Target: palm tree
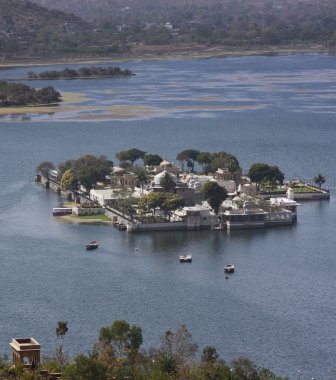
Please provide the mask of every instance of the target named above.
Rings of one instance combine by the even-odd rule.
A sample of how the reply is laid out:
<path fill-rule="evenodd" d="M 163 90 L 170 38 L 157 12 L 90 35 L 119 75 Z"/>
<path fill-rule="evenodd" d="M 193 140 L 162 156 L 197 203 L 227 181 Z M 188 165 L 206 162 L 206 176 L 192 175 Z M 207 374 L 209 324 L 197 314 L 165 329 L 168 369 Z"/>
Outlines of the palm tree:
<path fill-rule="evenodd" d="M 149 181 L 149 176 L 147 174 L 145 169 L 141 169 L 136 173 L 137 175 L 137 179 L 141 187 L 141 193 L 143 194 L 144 185 L 146 185 Z"/>
<path fill-rule="evenodd" d="M 326 178 L 321 174 L 319 173 L 315 178 L 314 176 L 313 180 L 317 185 L 318 183 L 318 185 L 321 190 L 322 183 L 323 185 L 326 181 Z"/>
<path fill-rule="evenodd" d="M 58 323 L 56 329 L 56 335 L 59 341 L 58 347 L 57 348 L 57 352 L 56 354 L 61 365 L 63 365 L 65 360 L 63 352 L 63 339 L 68 330 L 67 322 L 65 321 L 58 321 Z"/>

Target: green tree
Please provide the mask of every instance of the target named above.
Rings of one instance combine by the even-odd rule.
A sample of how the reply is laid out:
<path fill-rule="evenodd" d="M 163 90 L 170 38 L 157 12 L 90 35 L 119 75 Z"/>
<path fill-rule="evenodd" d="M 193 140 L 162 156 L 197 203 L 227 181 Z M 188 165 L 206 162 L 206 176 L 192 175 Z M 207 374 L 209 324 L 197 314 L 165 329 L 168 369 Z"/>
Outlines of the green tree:
<path fill-rule="evenodd" d="M 170 220 L 172 212 L 183 207 L 184 205 L 184 200 L 180 195 L 174 194 L 165 194 L 165 198 L 163 204 L 162 202 L 161 208 L 164 212 L 166 217 L 168 214 L 169 220 Z"/>
<path fill-rule="evenodd" d="M 116 153 L 116 155 L 117 159 L 121 162 L 130 161 L 132 165 L 133 165 L 136 160 L 140 158 L 144 159 L 146 152 L 144 151 L 142 151 L 136 148 L 133 148 L 126 151 L 121 151 Z"/>
<path fill-rule="evenodd" d="M 73 172 L 71 169 L 69 169 L 63 173 L 61 180 L 61 184 L 62 190 L 67 191 L 71 190 L 69 191 L 77 190 L 78 186 L 78 181 Z"/>
<path fill-rule="evenodd" d="M 116 157 L 120 162 L 124 162 L 129 160 L 129 155 L 127 151 L 121 151 L 116 153 Z"/>
<path fill-rule="evenodd" d="M 95 184 L 98 180 L 99 179 L 99 175 L 98 170 L 94 167 L 87 167 L 87 168 L 80 170 L 77 174 L 77 176 L 79 183 L 85 187 L 86 191 L 89 191 Z"/>
<path fill-rule="evenodd" d="M 326 178 L 321 174 L 320 173 L 315 177 L 314 176 L 313 180 L 317 185 L 318 183 L 318 185 L 321 190 L 321 186 L 326 182 Z"/>
<path fill-rule="evenodd" d="M 138 199 L 132 196 L 133 192 L 129 189 L 122 189 L 118 190 L 113 190 L 112 194 L 115 198 L 109 202 L 110 205 L 118 210 L 124 215 L 130 215 L 132 219 L 133 217 L 133 206 L 137 204 L 138 203 Z"/>
<path fill-rule="evenodd" d="M 215 211 L 216 215 L 218 215 L 220 207 L 223 202 L 227 197 L 227 193 L 226 189 L 218 185 L 217 182 L 211 181 L 207 181 L 209 182 L 204 183 L 201 189 L 201 193 L 203 197 L 209 204 L 213 209 Z"/>
<path fill-rule="evenodd" d="M 201 152 L 197 157 L 197 161 L 202 167 L 204 172 L 209 165 L 210 165 L 212 161 L 212 157 L 211 153 L 207 152 Z"/>
<path fill-rule="evenodd" d="M 103 181 L 106 179 L 106 175 L 110 173 L 113 166 L 113 162 L 109 160 L 104 156 L 97 157 L 93 155 L 86 154 L 81 156 L 76 160 L 66 161 L 63 168 L 72 169 L 74 175 L 83 186 L 88 190 L 98 181 Z"/>
<path fill-rule="evenodd" d="M 156 154 L 146 154 L 144 157 L 144 165 L 149 166 L 156 166 L 160 164 L 163 160 L 162 157 Z"/>
<path fill-rule="evenodd" d="M 182 170 L 184 170 L 184 163 L 188 163 L 188 161 L 192 172 L 194 172 L 194 165 L 197 160 L 198 155 L 199 157 L 200 152 L 197 150 L 191 149 L 187 149 L 177 154 L 177 155 L 176 159 L 181 162 L 182 166 Z"/>
<path fill-rule="evenodd" d="M 273 187 L 275 183 L 279 183 L 282 184 L 284 179 L 284 175 L 277 166 L 270 166 L 266 164 L 262 163 L 254 163 L 250 168 L 248 172 L 248 175 L 252 181 L 256 183 L 258 187 L 259 187 L 262 181 L 267 182 L 265 183 L 269 182 Z"/>
<path fill-rule="evenodd" d="M 241 357 L 233 361 L 233 368 L 236 379 L 237 378 L 240 380 L 259 380 L 258 372 L 257 368 L 254 363 L 249 360 L 249 359 Z"/>
<path fill-rule="evenodd" d="M 130 326 L 128 334 L 128 346 L 130 350 L 134 351 L 138 351 L 140 348 L 143 342 L 142 330 L 140 326 L 136 325 L 131 325 L 133 326 Z"/>
<path fill-rule="evenodd" d="M 224 168 L 228 169 L 231 173 L 233 173 L 240 169 L 239 161 L 238 161 L 236 157 L 231 154 L 224 151 L 220 151 L 222 152 L 213 153 L 212 155 L 211 168 L 214 173 L 218 168 Z"/>
<path fill-rule="evenodd" d="M 161 185 L 164 192 L 171 192 L 175 190 L 176 184 L 171 175 L 169 172 L 165 172 L 163 176 L 161 177 L 160 181 L 160 185 Z"/>
<path fill-rule="evenodd" d="M 152 192 L 150 193 L 145 195 L 140 198 L 139 203 L 138 205 L 140 209 L 146 212 L 152 212 L 153 217 L 155 215 L 155 211 L 156 209 L 161 207 L 165 200 L 165 194 L 161 192 Z"/>
<path fill-rule="evenodd" d="M 205 363 L 213 363 L 217 361 L 218 359 L 218 354 L 216 348 L 215 348 L 211 346 L 206 346 L 203 350 L 201 360 Z"/>
<path fill-rule="evenodd" d="M 267 164 L 261 163 L 255 163 L 249 168 L 248 175 L 251 180 L 252 181 L 258 184 L 266 177 L 268 173 L 269 167 Z"/>
<path fill-rule="evenodd" d="M 142 334 L 142 330 L 139 326 L 135 325 L 130 326 L 129 323 L 124 320 L 115 320 L 111 326 L 107 327 L 103 327 L 100 331 L 99 340 L 100 344 L 104 347 L 112 347 L 116 353 L 119 357 L 123 357 L 129 350 L 134 351 L 138 351 L 143 341 Z"/>
<path fill-rule="evenodd" d="M 65 365 L 66 357 L 63 349 L 64 337 L 68 331 L 68 325 L 66 321 L 58 321 L 56 329 L 56 335 L 58 339 L 58 345 L 56 351 L 56 357 L 61 365 Z"/>
<path fill-rule="evenodd" d="M 88 357 L 82 354 L 76 357 L 73 363 L 68 366 L 63 373 L 63 377 L 70 380 L 107 380 L 107 369 L 103 363 L 94 357 Z"/>
<path fill-rule="evenodd" d="M 282 185 L 284 180 L 284 175 L 277 166 L 270 166 L 269 168 L 269 172 L 267 176 L 267 179 L 270 181 L 274 181 Z"/>
<path fill-rule="evenodd" d="M 149 184 L 149 177 L 145 169 L 141 167 L 135 166 L 133 169 L 134 174 L 137 176 L 137 180 L 139 185 L 140 185 L 141 191 L 142 194 L 143 192 L 144 187 L 148 182 Z"/>
<path fill-rule="evenodd" d="M 138 149 L 136 148 L 132 148 L 127 151 L 129 156 L 129 161 L 131 161 L 132 165 L 133 165 L 135 161 L 141 158 L 144 159 L 146 152 Z"/>
<path fill-rule="evenodd" d="M 61 180 L 63 175 L 66 171 L 70 169 L 72 170 L 72 168 L 74 164 L 75 160 L 67 160 L 58 164 L 58 179 Z"/>

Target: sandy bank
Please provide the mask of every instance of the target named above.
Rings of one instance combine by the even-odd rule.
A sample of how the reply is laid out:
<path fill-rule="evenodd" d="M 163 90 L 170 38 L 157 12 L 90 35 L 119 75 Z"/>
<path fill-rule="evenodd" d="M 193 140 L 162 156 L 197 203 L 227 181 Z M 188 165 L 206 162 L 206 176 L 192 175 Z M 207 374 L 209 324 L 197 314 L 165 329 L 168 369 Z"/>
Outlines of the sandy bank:
<path fill-rule="evenodd" d="M 140 60 L 165 60 L 188 59 L 202 59 L 218 57 L 233 57 L 259 55 L 294 54 L 317 53 L 322 53 L 335 54 L 335 51 L 322 45 L 307 45 L 260 47 L 255 47 L 250 49 L 242 47 L 225 47 L 219 46 L 209 47 L 205 45 L 191 44 L 177 44 L 175 45 L 138 45 L 133 47 L 131 52 L 127 54 L 117 56 L 95 57 L 78 57 L 50 59 L 26 59 L 22 58 L 9 60 L 0 62 L 0 68 L 31 66 L 64 65 L 73 65 L 78 64 L 95 65 L 99 63 L 112 62 L 116 62 Z"/>

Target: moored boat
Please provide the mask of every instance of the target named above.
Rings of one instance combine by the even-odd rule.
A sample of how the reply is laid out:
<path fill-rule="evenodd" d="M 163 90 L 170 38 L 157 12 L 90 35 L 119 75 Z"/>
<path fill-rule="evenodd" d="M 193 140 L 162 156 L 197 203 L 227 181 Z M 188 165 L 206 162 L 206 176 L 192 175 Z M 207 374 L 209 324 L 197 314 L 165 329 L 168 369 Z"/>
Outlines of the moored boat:
<path fill-rule="evenodd" d="M 93 241 L 89 242 L 86 246 L 86 250 L 90 250 L 97 249 L 99 244 L 97 241 Z"/>
<path fill-rule="evenodd" d="M 124 224 L 120 223 L 118 227 L 118 229 L 123 231 L 127 229 L 127 226 Z"/>
<path fill-rule="evenodd" d="M 234 272 L 234 268 L 235 269 L 233 264 L 228 264 L 224 266 L 224 272 L 227 273 L 232 273 Z"/>
<path fill-rule="evenodd" d="M 190 262 L 188 263 L 192 262 L 192 255 L 190 254 L 186 255 L 181 255 L 180 258 L 180 263 L 185 262 Z"/>

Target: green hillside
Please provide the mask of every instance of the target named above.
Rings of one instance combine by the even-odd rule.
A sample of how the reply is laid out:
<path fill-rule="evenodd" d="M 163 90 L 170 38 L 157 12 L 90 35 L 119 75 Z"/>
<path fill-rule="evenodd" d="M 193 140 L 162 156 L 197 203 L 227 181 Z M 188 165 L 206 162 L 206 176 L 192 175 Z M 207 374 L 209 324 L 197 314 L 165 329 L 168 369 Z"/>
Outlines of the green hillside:
<path fill-rule="evenodd" d="M 0 0 L 0 59 L 5 60 L 21 59 L 117 56 L 127 53 L 144 54 L 159 54 L 178 50 L 183 51 L 213 46 L 237 49 L 263 49 L 271 46 L 322 45 L 332 49 L 336 44 L 336 0 L 168 0 L 29 0 Z"/>
<path fill-rule="evenodd" d="M 52 10 L 41 7 L 29 1 L 23 0 L 1 0 L 0 7 L 0 58 L 3 59 L 19 57 L 52 57 L 103 54 L 108 54 L 114 49 L 118 52 L 119 46 L 113 46 L 110 34 L 107 39 L 109 44 L 108 48 L 100 35 L 98 35 L 93 26 L 79 17 L 72 14 L 67 14 L 58 10 Z M 101 44 L 105 46 L 101 48 Z"/>
<path fill-rule="evenodd" d="M 237 44 L 241 45 L 258 44 L 321 43 L 334 45 L 336 40 L 336 0 L 330 0 L 127 0 L 57 0 L 32 0 L 49 7 L 55 7 L 74 13 L 91 22 L 95 22 L 103 29 L 110 29 L 117 28 L 128 42 L 162 43 L 189 42 L 217 44 Z"/>

